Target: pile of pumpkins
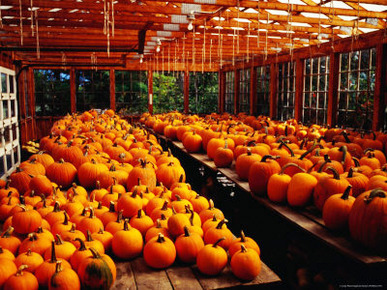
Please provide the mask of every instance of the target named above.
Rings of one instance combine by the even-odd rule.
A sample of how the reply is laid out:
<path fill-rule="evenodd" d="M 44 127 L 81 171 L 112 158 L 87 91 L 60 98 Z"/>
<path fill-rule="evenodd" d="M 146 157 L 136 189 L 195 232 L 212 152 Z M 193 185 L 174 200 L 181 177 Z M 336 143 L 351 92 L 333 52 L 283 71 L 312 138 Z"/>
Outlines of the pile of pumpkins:
<path fill-rule="evenodd" d="M 242 233 L 240 238 L 236 238 L 227 227 L 227 222 L 221 210 L 215 208 L 213 202 L 197 194 L 185 180 L 185 172 L 180 163 L 170 152 L 164 152 L 154 136 L 142 128 L 132 126 L 115 114 L 111 109 L 99 114 L 92 110 L 79 114 L 69 115 L 54 124 L 50 135 L 39 140 L 41 151 L 20 164 L 16 171 L 10 175 L 8 180 L 0 182 L 0 217 L 4 230 L 0 237 L 0 287 L 7 289 L 37 289 L 41 287 L 52 289 L 74 289 L 87 288 L 110 289 L 116 278 L 116 267 L 112 257 L 122 260 L 130 260 L 142 255 L 146 264 L 154 269 L 162 269 L 171 266 L 177 258 L 184 263 L 195 264 L 202 273 L 209 275 L 218 275 L 229 263 L 234 274 L 242 280 L 252 280 L 259 274 L 261 267 L 260 250 L 256 242 Z"/>
<path fill-rule="evenodd" d="M 242 181 L 248 181 L 252 196 L 267 196 L 272 202 L 283 203 L 295 208 L 302 208 L 313 205 L 321 212 L 326 226 L 331 230 L 345 232 L 349 229 L 350 234 L 354 240 L 380 253 L 387 253 L 387 168 L 385 152 L 387 148 L 387 135 L 380 132 L 363 133 L 336 128 L 328 128 L 317 125 L 305 126 L 292 119 L 285 122 L 274 121 L 264 116 L 253 117 L 242 114 L 237 116 L 212 114 L 199 119 L 198 115 L 187 116 L 174 112 L 154 116 L 145 113 L 140 121 L 159 134 L 163 134 L 170 139 L 181 141 L 187 152 L 205 152 L 217 167 L 232 167 Z"/>

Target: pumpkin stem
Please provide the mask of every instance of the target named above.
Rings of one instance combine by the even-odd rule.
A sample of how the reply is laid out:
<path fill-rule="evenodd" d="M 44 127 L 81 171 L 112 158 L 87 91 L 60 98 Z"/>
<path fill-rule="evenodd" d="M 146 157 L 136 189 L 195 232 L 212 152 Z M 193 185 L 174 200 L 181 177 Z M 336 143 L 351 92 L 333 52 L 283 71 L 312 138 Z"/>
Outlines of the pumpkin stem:
<path fill-rule="evenodd" d="M 60 235 L 58 234 L 55 235 L 57 239 L 56 244 L 58 245 L 62 245 L 64 243 Z"/>
<path fill-rule="evenodd" d="M 351 166 L 348 172 L 347 178 L 353 178 L 354 168 L 352 167 Z"/>
<path fill-rule="evenodd" d="M 26 255 L 28 256 L 32 256 L 32 253 L 31 248 L 28 248 Z"/>
<path fill-rule="evenodd" d="M 162 211 L 166 211 L 168 208 L 168 201 L 166 200 L 163 205 L 161 209 Z"/>
<path fill-rule="evenodd" d="M 83 251 L 87 250 L 87 248 L 83 240 L 79 238 L 75 238 L 74 241 L 78 241 L 80 243 L 80 247 L 79 247 L 78 251 Z"/>
<path fill-rule="evenodd" d="M 310 149 L 305 152 L 301 155 L 299 159 L 302 160 L 309 154 L 313 151 L 316 146 L 316 141 L 314 141 L 314 142 Z"/>
<path fill-rule="evenodd" d="M 311 173 L 313 169 L 314 168 L 315 168 L 318 163 L 317 162 L 313 164 L 307 171 L 307 173 Z"/>
<path fill-rule="evenodd" d="M 179 178 L 179 183 L 182 183 L 184 179 L 184 177 L 182 173 Z"/>
<path fill-rule="evenodd" d="M 8 229 L 3 232 L 2 237 L 5 238 L 9 238 L 12 234 L 14 230 L 15 229 L 11 226 L 9 226 Z"/>
<path fill-rule="evenodd" d="M 100 228 L 98 232 L 98 234 L 104 234 L 104 232 L 103 228 Z"/>
<path fill-rule="evenodd" d="M 261 160 L 261 162 L 265 162 L 269 159 L 275 160 L 280 158 L 280 156 L 266 155 L 264 155 Z M 293 155 L 294 157 L 294 154 Z"/>
<path fill-rule="evenodd" d="M 386 193 L 380 188 L 375 188 L 377 189 L 373 189 L 369 195 L 364 198 L 364 202 L 367 204 L 369 204 L 375 197 L 386 198 Z"/>
<path fill-rule="evenodd" d="M 157 219 L 156 222 L 156 228 L 162 228 L 161 221 L 160 223 L 160 219 Z"/>
<path fill-rule="evenodd" d="M 341 199 L 346 200 L 348 200 L 349 195 L 352 188 L 352 187 L 350 184 L 346 189 L 341 197 Z"/>
<path fill-rule="evenodd" d="M 115 205 L 114 201 L 110 201 L 109 210 L 109 212 L 115 212 Z"/>
<path fill-rule="evenodd" d="M 291 155 L 291 157 L 294 157 L 295 156 L 293 150 L 282 140 L 280 140 L 280 143 L 284 145 L 282 146 L 285 146 L 287 150 L 288 150 Z"/>
<path fill-rule="evenodd" d="M 180 196 L 176 194 L 175 196 L 177 201 L 181 201 L 182 200 Z"/>
<path fill-rule="evenodd" d="M 64 215 L 64 220 L 63 225 L 68 225 L 69 219 L 69 217 L 67 213 L 65 212 L 67 211 L 63 211 Z"/>
<path fill-rule="evenodd" d="M 215 249 L 217 247 L 219 243 L 226 239 L 226 237 L 223 237 L 221 238 L 214 243 L 213 246 Z"/>
<path fill-rule="evenodd" d="M 93 256 L 93 259 L 100 259 L 102 258 L 100 254 L 95 248 L 91 247 L 89 249 L 91 252 Z"/>
<path fill-rule="evenodd" d="M 248 252 L 247 251 L 246 247 L 242 244 L 241 245 L 241 252 L 246 253 L 244 252 Z"/>
<path fill-rule="evenodd" d="M 99 191 L 101 188 L 100 182 L 98 179 L 96 182 L 96 186 Z"/>
<path fill-rule="evenodd" d="M 224 225 L 229 221 L 226 219 L 222 219 L 218 224 L 216 227 L 216 229 L 222 229 L 223 225 Z"/>
<path fill-rule="evenodd" d="M 130 230 L 129 225 L 128 219 L 125 219 L 124 222 L 123 230 L 125 231 L 129 231 Z"/>
<path fill-rule="evenodd" d="M 51 258 L 50 263 L 56 263 L 57 259 L 56 256 L 55 245 L 55 241 L 54 239 L 51 243 Z"/>
<path fill-rule="evenodd" d="M 354 157 L 352 157 L 353 160 L 355 164 L 355 167 L 360 167 L 360 163 L 358 158 Z"/>
<path fill-rule="evenodd" d="M 94 219 L 95 217 L 95 215 L 93 207 L 89 207 L 90 213 L 89 218 Z"/>
<path fill-rule="evenodd" d="M 160 213 L 160 220 L 167 220 L 166 216 L 162 213 L 161 215 Z"/>
<path fill-rule="evenodd" d="M 245 243 L 246 241 L 246 237 L 243 230 L 241 230 L 241 242 Z"/>
<path fill-rule="evenodd" d="M 343 145 L 345 146 L 341 146 L 339 149 L 339 151 L 343 152 L 343 155 L 341 163 L 344 164 L 345 160 L 346 160 L 347 152 L 347 146 Z"/>
<path fill-rule="evenodd" d="M 139 209 L 137 214 L 137 218 L 142 218 L 142 209 Z"/>
<path fill-rule="evenodd" d="M 23 271 L 28 269 L 29 266 L 24 264 L 20 266 L 17 271 L 15 275 L 16 276 L 23 276 Z"/>
<path fill-rule="evenodd" d="M 53 212 L 60 212 L 61 210 L 60 209 L 60 205 L 58 201 L 55 201 L 54 208 L 53 207 Z"/>
<path fill-rule="evenodd" d="M 331 171 L 333 174 L 333 178 L 337 180 L 340 180 L 340 175 L 335 168 L 331 167 L 327 167 L 326 171 Z"/>
<path fill-rule="evenodd" d="M 160 243 L 164 243 L 165 242 L 165 238 L 163 234 L 161 233 L 159 233 L 158 236 L 157 242 Z"/>
<path fill-rule="evenodd" d="M 298 164 L 292 163 L 286 163 L 288 164 L 284 165 L 279 173 L 279 175 L 283 175 L 285 170 L 289 167 L 295 167 L 299 169 L 300 170 L 305 173 L 306 172 L 305 169 L 301 168 Z"/>
<path fill-rule="evenodd" d="M 210 199 L 209 202 L 209 208 L 207 209 L 212 210 L 214 209 L 214 203 L 212 199 Z"/>

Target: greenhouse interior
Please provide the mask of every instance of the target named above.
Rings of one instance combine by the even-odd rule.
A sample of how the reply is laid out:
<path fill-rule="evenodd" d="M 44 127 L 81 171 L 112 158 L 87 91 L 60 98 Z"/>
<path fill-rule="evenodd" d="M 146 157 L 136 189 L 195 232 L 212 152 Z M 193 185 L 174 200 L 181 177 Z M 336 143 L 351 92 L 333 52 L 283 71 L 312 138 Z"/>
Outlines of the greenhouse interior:
<path fill-rule="evenodd" d="M 0 288 L 7 289 L 297 289 L 387 288 L 387 0 L 180 0 L 165 1 L 145 0 L 0 0 L 0 122 Z"/>

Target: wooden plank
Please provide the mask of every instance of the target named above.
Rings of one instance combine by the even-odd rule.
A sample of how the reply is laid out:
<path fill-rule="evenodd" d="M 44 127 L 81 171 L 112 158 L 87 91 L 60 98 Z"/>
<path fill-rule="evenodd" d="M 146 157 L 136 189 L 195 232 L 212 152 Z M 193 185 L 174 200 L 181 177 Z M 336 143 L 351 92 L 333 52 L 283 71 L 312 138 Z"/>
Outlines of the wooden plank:
<path fill-rule="evenodd" d="M 281 284 L 281 279 L 262 262 L 262 266 L 260 274 L 256 278 L 251 281 L 244 282 L 235 277 L 231 270 L 231 268 L 228 264 L 225 268 L 219 275 L 215 276 L 208 276 L 200 273 L 196 265 L 192 267 L 192 269 L 200 283 L 203 289 L 215 289 L 236 288 L 240 288 L 249 286 L 253 286 L 256 290 L 265 287 L 271 288 L 276 284 Z"/>
<path fill-rule="evenodd" d="M 122 289 L 133 290 L 137 289 L 136 283 L 135 281 L 131 263 L 129 262 L 115 262 L 117 270 L 117 278 L 115 282 L 112 287 L 112 289 L 116 289 L 118 290 Z"/>
<path fill-rule="evenodd" d="M 165 270 L 174 289 L 177 290 L 190 290 L 201 289 L 202 287 L 189 266 L 174 266 Z"/>
<path fill-rule="evenodd" d="M 140 257 L 132 261 L 131 260 L 131 265 L 138 290 L 149 289 L 168 290 L 173 288 L 169 280 L 165 270 L 156 270 L 152 269 L 146 265 L 144 259 Z"/>

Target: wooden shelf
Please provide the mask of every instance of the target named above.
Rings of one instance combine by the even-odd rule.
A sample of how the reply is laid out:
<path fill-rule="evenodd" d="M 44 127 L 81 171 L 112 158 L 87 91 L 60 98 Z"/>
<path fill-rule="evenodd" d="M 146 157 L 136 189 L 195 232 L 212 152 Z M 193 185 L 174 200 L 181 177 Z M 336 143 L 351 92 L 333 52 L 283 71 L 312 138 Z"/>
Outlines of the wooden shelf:
<path fill-rule="evenodd" d="M 189 154 L 184 148 L 181 142 L 172 141 L 160 136 L 162 138 L 170 144 L 181 150 L 208 168 L 221 173 L 228 179 L 234 183 L 249 195 L 261 205 L 285 219 L 287 222 L 291 223 L 304 232 L 309 234 L 320 242 L 330 247 L 339 253 L 351 259 L 356 262 L 369 266 L 379 266 L 377 265 L 387 266 L 387 256 L 379 256 L 351 240 L 348 235 L 333 232 L 325 227 L 320 216 L 315 213 L 313 207 L 305 209 L 295 209 L 285 205 L 276 204 L 264 197 L 255 196 L 251 194 L 248 182 L 240 180 L 235 171 L 235 167 L 234 162 L 230 168 L 217 168 L 212 160 L 210 160 L 206 154 L 202 153 Z"/>
<path fill-rule="evenodd" d="M 263 263 L 261 271 L 259 275 L 254 280 L 247 282 L 240 281 L 233 275 L 229 266 L 226 267 L 221 274 L 211 277 L 200 274 L 196 266 L 174 265 L 164 270 L 155 270 L 148 267 L 145 263 L 143 258 L 140 257 L 132 261 L 120 262 L 116 262 L 117 272 L 117 279 L 114 284 L 112 289 L 158 289 L 162 290 L 167 289 L 183 290 L 196 289 L 218 289 L 231 288 L 252 287 L 255 289 L 273 289 L 281 287 L 281 281 L 279 277 Z"/>

